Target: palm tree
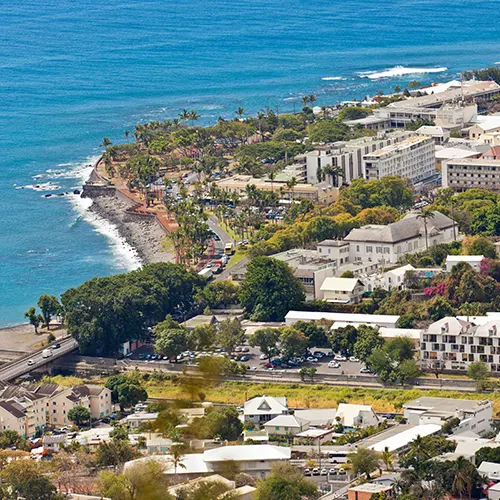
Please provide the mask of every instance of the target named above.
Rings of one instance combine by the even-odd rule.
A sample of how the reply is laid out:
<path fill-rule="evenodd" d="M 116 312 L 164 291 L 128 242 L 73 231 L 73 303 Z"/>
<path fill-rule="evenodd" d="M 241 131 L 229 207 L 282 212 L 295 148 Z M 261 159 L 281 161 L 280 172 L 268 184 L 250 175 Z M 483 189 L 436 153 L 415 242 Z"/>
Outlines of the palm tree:
<path fill-rule="evenodd" d="M 129 134 L 130 136 L 130 132 L 129 130 L 125 130 L 124 133 L 125 136 L 128 141 Z"/>
<path fill-rule="evenodd" d="M 186 109 L 184 109 L 179 115 L 179 119 L 182 121 L 186 121 L 190 120 L 190 112 Z"/>
<path fill-rule="evenodd" d="M 191 126 L 193 126 L 193 122 L 199 120 L 200 116 L 195 110 L 192 110 L 188 113 L 189 117 L 188 119 L 191 121 Z"/>
<path fill-rule="evenodd" d="M 100 147 L 107 147 L 111 145 L 113 145 L 112 144 L 111 140 L 107 137 L 104 137 L 101 144 L 100 143 Z"/>
<path fill-rule="evenodd" d="M 387 445 L 381 453 L 381 458 L 387 470 L 393 470 L 393 464 L 394 458 L 395 456 L 393 452 L 388 449 Z"/>
<path fill-rule="evenodd" d="M 271 182 L 271 192 L 274 192 L 273 185 L 274 185 L 274 181 L 276 178 L 276 173 L 274 170 L 269 172 L 268 177 Z"/>
<path fill-rule="evenodd" d="M 332 184 L 334 187 L 338 187 L 339 183 L 339 179 L 340 177 L 344 177 L 344 171 L 342 167 L 341 166 L 325 165 L 323 168 L 322 172 L 324 177 L 325 177 L 325 181 L 327 175 L 331 176 L 332 180 Z"/>
<path fill-rule="evenodd" d="M 259 129 L 259 133 L 262 141 L 263 138 L 262 125 L 262 120 L 264 119 L 265 115 L 262 111 L 259 111 L 257 115 Z"/>
<path fill-rule="evenodd" d="M 305 108 L 309 102 L 310 97 L 306 95 L 302 97 L 302 100 L 303 102 Z"/>
<path fill-rule="evenodd" d="M 185 446 L 182 444 L 173 444 L 170 449 L 170 460 L 174 468 L 174 474 L 177 474 L 177 468 L 180 467 L 185 469 L 186 467 L 182 462 L 185 455 Z"/>
<path fill-rule="evenodd" d="M 287 180 L 286 184 L 289 189 L 289 193 L 290 201 L 293 201 L 293 192 L 294 188 L 298 183 L 297 179 L 294 177 L 292 177 L 288 182 Z"/>
<path fill-rule="evenodd" d="M 434 218 L 434 213 L 431 209 L 427 208 L 423 208 L 417 216 L 417 219 L 422 219 L 424 223 L 425 240 L 426 244 L 426 250 L 428 250 L 428 232 L 427 221 L 430 219 Z"/>
<path fill-rule="evenodd" d="M 245 109 L 244 108 L 240 106 L 240 108 L 239 106 L 235 113 L 238 115 L 239 119 L 241 119 L 245 113 Z"/>
<path fill-rule="evenodd" d="M 312 104 L 317 100 L 315 95 L 311 94 L 309 97 L 309 103 Z"/>
<path fill-rule="evenodd" d="M 457 238 L 456 226 L 455 219 L 455 215 L 456 199 L 452 196 L 449 200 L 450 213 L 453 225 L 454 242 Z"/>
<path fill-rule="evenodd" d="M 471 496 L 471 492 L 473 487 L 473 483 L 471 471 L 472 464 L 467 460 L 461 456 L 452 463 L 453 480 L 452 485 L 452 491 L 454 495 L 458 494 L 461 500 L 464 493 L 467 493 L 469 499 Z"/>

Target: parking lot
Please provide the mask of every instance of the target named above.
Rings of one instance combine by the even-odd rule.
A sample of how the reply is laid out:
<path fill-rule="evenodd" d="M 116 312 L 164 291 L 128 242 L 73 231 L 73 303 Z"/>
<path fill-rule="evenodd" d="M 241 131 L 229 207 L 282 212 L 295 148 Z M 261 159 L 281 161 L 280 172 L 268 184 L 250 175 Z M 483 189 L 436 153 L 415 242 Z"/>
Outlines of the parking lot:
<path fill-rule="evenodd" d="M 187 365 L 195 364 L 197 359 L 207 355 L 229 357 L 229 358 L 247 365 L 251 371 L 263 371 L 273 373 L 277 375 L 296 372 L 303 366 L 311 367 L 315 367 L 319 375 L 359 375 L 364 365 L 360 362 L 348 361 L 350 360 L 336 362 L 336 367 L 332 367 L 328 365 L 334 358 L 330 350 L 324 348 L 310 349 L 310 353 L 321 352 L 325 355 L 321 358 L 314 358 L 318 361 L 306 361 L 297 366 L 292 367 L 276 366 L 268 369 L 265 365 L 269 362 L 265 359 L 261 359 L 261 352 L 259 347 L 253 347 L 246 345 L 237 347 L 235 352 L 230 356 L 221 349 L 218 348 L 211 352 L 202 352 L 196 351 L 192 352 L 188 355 L 182 355 L 173 363 L 166 357 L 161 358 L 159 355 L 155 355 L 151 347 L 145 346 L 127 357 L 131 359 L 165 366 L 174 364 L 184 366 Z M 362 374 L 365 376 L 370 376 L 370 374 Z"/>

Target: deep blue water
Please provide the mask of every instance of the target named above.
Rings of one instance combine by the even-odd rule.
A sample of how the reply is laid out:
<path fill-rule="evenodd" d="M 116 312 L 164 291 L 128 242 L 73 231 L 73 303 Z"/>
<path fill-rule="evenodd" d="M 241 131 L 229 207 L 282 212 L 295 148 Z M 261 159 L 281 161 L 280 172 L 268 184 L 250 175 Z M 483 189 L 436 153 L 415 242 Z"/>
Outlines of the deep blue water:
<path fill-rule="evenodd" d="M 239 105 L 253 113 L 267 106 L 279 106 L 280 111 L 299 109 L 301 94 L 317 94 L 319 106 L 390 89 L 416 79 L 424 83 L 452 79 L 462 70 L 500 62 L 499 0 L 484 2 L 457 0 L 416 0 L 375 2 L 371 0 L 78 0 L 16 0 L 2 3 L 0 10 L 0 326 L 21 322 L 24 310 L 42 293 L 59 293 L 89 278 L 123 271 L 133 264 L 125 248 L 104 233 L 110 230 L 98 221 L 89 224 L 89 215 L 72 196 L 44 198 L 43 194 L 67 191 L 81 184 L 89 157 L 97 155 L 102 137 L 107 136 L 114 141 L 124 141 L 123 131 L 140 121 L 173 117 L 184 108 L 198 110 L 204 123 L 214 122 L 219 115 L 231 118 Z M 382 71 L 397 66 L 430 68 L 447 67 L 445 72 L 378 79 L 360 78 L 359 73 Z M 48 182 L 47 191 L 16 188 Z"/>

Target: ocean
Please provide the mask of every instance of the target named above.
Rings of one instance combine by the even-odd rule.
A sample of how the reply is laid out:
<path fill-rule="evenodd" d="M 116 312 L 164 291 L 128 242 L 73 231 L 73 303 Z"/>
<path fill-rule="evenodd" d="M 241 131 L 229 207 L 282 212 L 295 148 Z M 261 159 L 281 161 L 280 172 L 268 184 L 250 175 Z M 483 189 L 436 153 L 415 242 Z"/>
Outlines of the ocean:
<path fill-rule="evenodd" d="M 202 124 L 214 123 L 219 116 L 231 118 L 240 105 L 250 114 L 269 107 L 281 112 L 299 110 L 303 94 L 315 94 L 319 106 L 405 86 L 415 78 L 423 83 L 456 79 L 460 71 L 500 63 L 499 0 L 476 2 L 461 0 L 418 0 L 374 2 L 370 0 L 225 0 L 25 0 L 2 3 L 0 20 L 0 327 L 23 322 L 23 314 L 42 293 L 57 294 L 90 278 L 126 271 L 140 265 L 135 254 L 119 237 L 115 227 L 88 212 L 89 202 L 69 193 L 82 184 L 105 136 L 116 142 L 125 142 L 124 130 L 133 130 L 135 123 L 175 117 L 184 107 L 199 112 Z"/>

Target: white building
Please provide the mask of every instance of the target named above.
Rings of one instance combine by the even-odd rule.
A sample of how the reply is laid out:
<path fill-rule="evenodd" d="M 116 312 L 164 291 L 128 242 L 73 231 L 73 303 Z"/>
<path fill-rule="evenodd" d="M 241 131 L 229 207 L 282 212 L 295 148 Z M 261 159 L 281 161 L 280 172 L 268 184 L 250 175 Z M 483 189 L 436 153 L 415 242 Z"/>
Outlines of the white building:
<path fill-rule="evenodd" d="M 155 421 L 158 417 L 158 412 L 149 413 L 145 412 L 140 413 L 134 413 L 126 417 L 125 420 L 126 423 L 130 428 L 135 429 L 147 423 Z"/>
<path fill-rule="evenodd" d="M 396 263 L 400 257 L 405 254 L 423 251 L 426 247 L 425 224 L 424 219 L 420 218 L 418 213 L 409 213 L 402 220 L 386 225 L 369 225 L 353 229 L 344 240 L 350 242 L 350 252 L 351 262 L 371 262 Z M 442 243 L 447 243 L 453 241 L 456 230 L 453 220 L 437 211 L 433 211 L 433 218 L 428 218 L 426 222 L 427 228 L 427 243 L 429 247 Z"/>
<path fill-rule="evenodd" d="M 379 422 L 379 418 L 371 406 L 367 405 L 340 403 L 338 406 L 336 416 L 336 421 L 339 421 L 344 427 L 355 428 L 359 427 L 364 428 L 370 426 L 376 426 Z"/>
<path fill-rule="evenodd" d="M 329 427 L 333 426 L 336 422 L 335 417 L 337 411 L 335 408 L 325 409 L 301 409 L 295 410 L 294 415 L 299 418 L 309 421 L 309 424 L 314 427 Z"/>
<path fill-rule="evenodd" d="M 397 176 L 410 179 L 413 184 L 423 181 L 430 178 L 436 174 L 435 143 L 431 137 L 425 136 L 414 136 L 394 145 L 391 145 L 364 156 L 366 172 L 365 176 L 368 181 L 373 180 L 378 180 L 387 176 Z"/>
<path fill-rule="evenodd" d="M 257 397 L 245 402 L 243 415 L 246 422 L 251 422 L 256 425 L 261 425 L 281 415 L 285 415 L 289 414 L 287 401 L 285 397 L 273 397 L 264 396 L 260 397 Z"/>
<path fill-rule="evenodd" d="M 268 435 L 281 435 L 279 436 L 295 435 L 309 428 L 309 422 L 306 420 L 294 415 L 280 415 L 263 424 L 264 429 L 267 431 Z"/>
<path fill-rule="evenodd" d="M 447 421 L 453 418 L 457 418 L 461 421 L 456 431 L 457 435 L 462 432 L 471 431 L 481 436 L 492 431 L 491 424 L 493 416 L 493 412 L 492 402 L 485 400 L 467 400 L 446 398 L 422 397 L 403 405 L 404 411 L 404 416 L 410 425 L 437 424 L 441 426 Z"/>
<path fill-rule="evenodd" d="M 436 145 L 440 145 L 447 141 L 451 135 L 449 130 L 439 126 L 422 126 L 416 131 L 418 135 L 428 136 L 433 138 Z"/>
<path fill-rule="evenodd" d="M 443 187 L 450 187 L 457 191 L 464 191 L 471 188 L 480 188 L 495 191 L 499 190 L 500 180 L 500 160 L 489 160 L 482 158 L 466 158 L 462 159 L 450 160 L 442 163 L 442 183 Z"/>
<path fill-rule="evenodd" d="M 353 179 L 365 177 L 365 167 L 364 156 L 387 146 L 396 144 L 415 134 L 407 131 L 399 131 L 391 133 L 380 132 L 376 137 L 363 137 L 345 142 L 337 142 L 332 144 L 327 147 L 319 149 L 301 155 L 296 159 L 305 161 L 307 176 L 307 183 L 317 184 L 318 180 L 318 171 L 323 168 L 332 166 L 339 170 L 342 175 L 325 174 L 326 182 L 334 186 L 339 186 L 343 184 L 350 184 Z"/>
<path fill-rule="evenodd" d="M 481 265 L 485 257 L 481 255 L 448 255 L 446 259 L 446 271 L 450 272 L 455 265 L 459 263 L 465 263 L 469 265 L 477 272 L 479 272 L 481 268 Z"/>
<path fill-rule="evenodd" d="M 477 123 L 469 129 L 469 139 L 481 139 L 484 134 L 490 134 L 500 132 L 500 115 L 481 115 L 477 117 Z"/>
<path fill-rule="evenodd" d="M 323 281 L 323 283 L 320 288 L 321 294 L 320 299 L 331 303 L 352 304 L 360 302 L 364 291 L 364 284 L 359 279 L 355 278 L 329 277 Z"/>
<path fill-rule="evenodd" d="M 398 320 L 400 316 L 396 315 L 378 315 L 362 314 L 340 313 L 336 313 L 309 311 L 289 311 L 285 317 L 285 322 L 287 326 L 291 326 L 298 321 L 318 321 L 325 320 L 333 322 L 331 323 L 340 322 L 350 324 L 359 325 L 364 324 L 372 326 L 383 326 L 395 328 Z"/>
<path fill-rule="evenodd" d="M 492 317 L 489 321 L 480 319 L 475 325 L 475 318 L 465 318 L 445 317 L 429 326 L 421 336 L 421 359 L 422 369 L 427 370 L 437 368 L 454 371 L 465 371 L 470 363 L 480 361 L 488 364 L 492 372 L 500 372 L 500 318 Z"/>
<path fill-rule="evenodd" d="M 208 450 L 201 454 L 187 454 L 182 459 L 182 464 L 175 468 L 169 455 L 165 455 L 142 458 L 125 463 L 124 471 L 143 461 L 153 459 L 165 465 L 165 475 L 178 475 L 194 477 L 223 471 L 228 462 L 233 462 L 238 468 L 240 472 L 248 474 L 255 478 L 265 478 L 271 471 L 272 465 L 279 462 L 288 462 L 291 457 L 291 448 L 264 444 L 258 445 L 248 445 L 226 446 Z"/>
<path fill-rule="evenodd" d="M 406 448 L 417 436 L 424 437 L 435 434 L 441 431 L 441 425 L 435 424 L 425 424 L 421 425 L 417 425 L 406 429 L 399 433 L 389 436 L 391 437 L 384 438 L 368 448 L 378 452 L 383 452 L 387 447 L 389 451 L 395 451 L 400 452 Z M 382 437 L 385 435 L 382 432 Z"/>

